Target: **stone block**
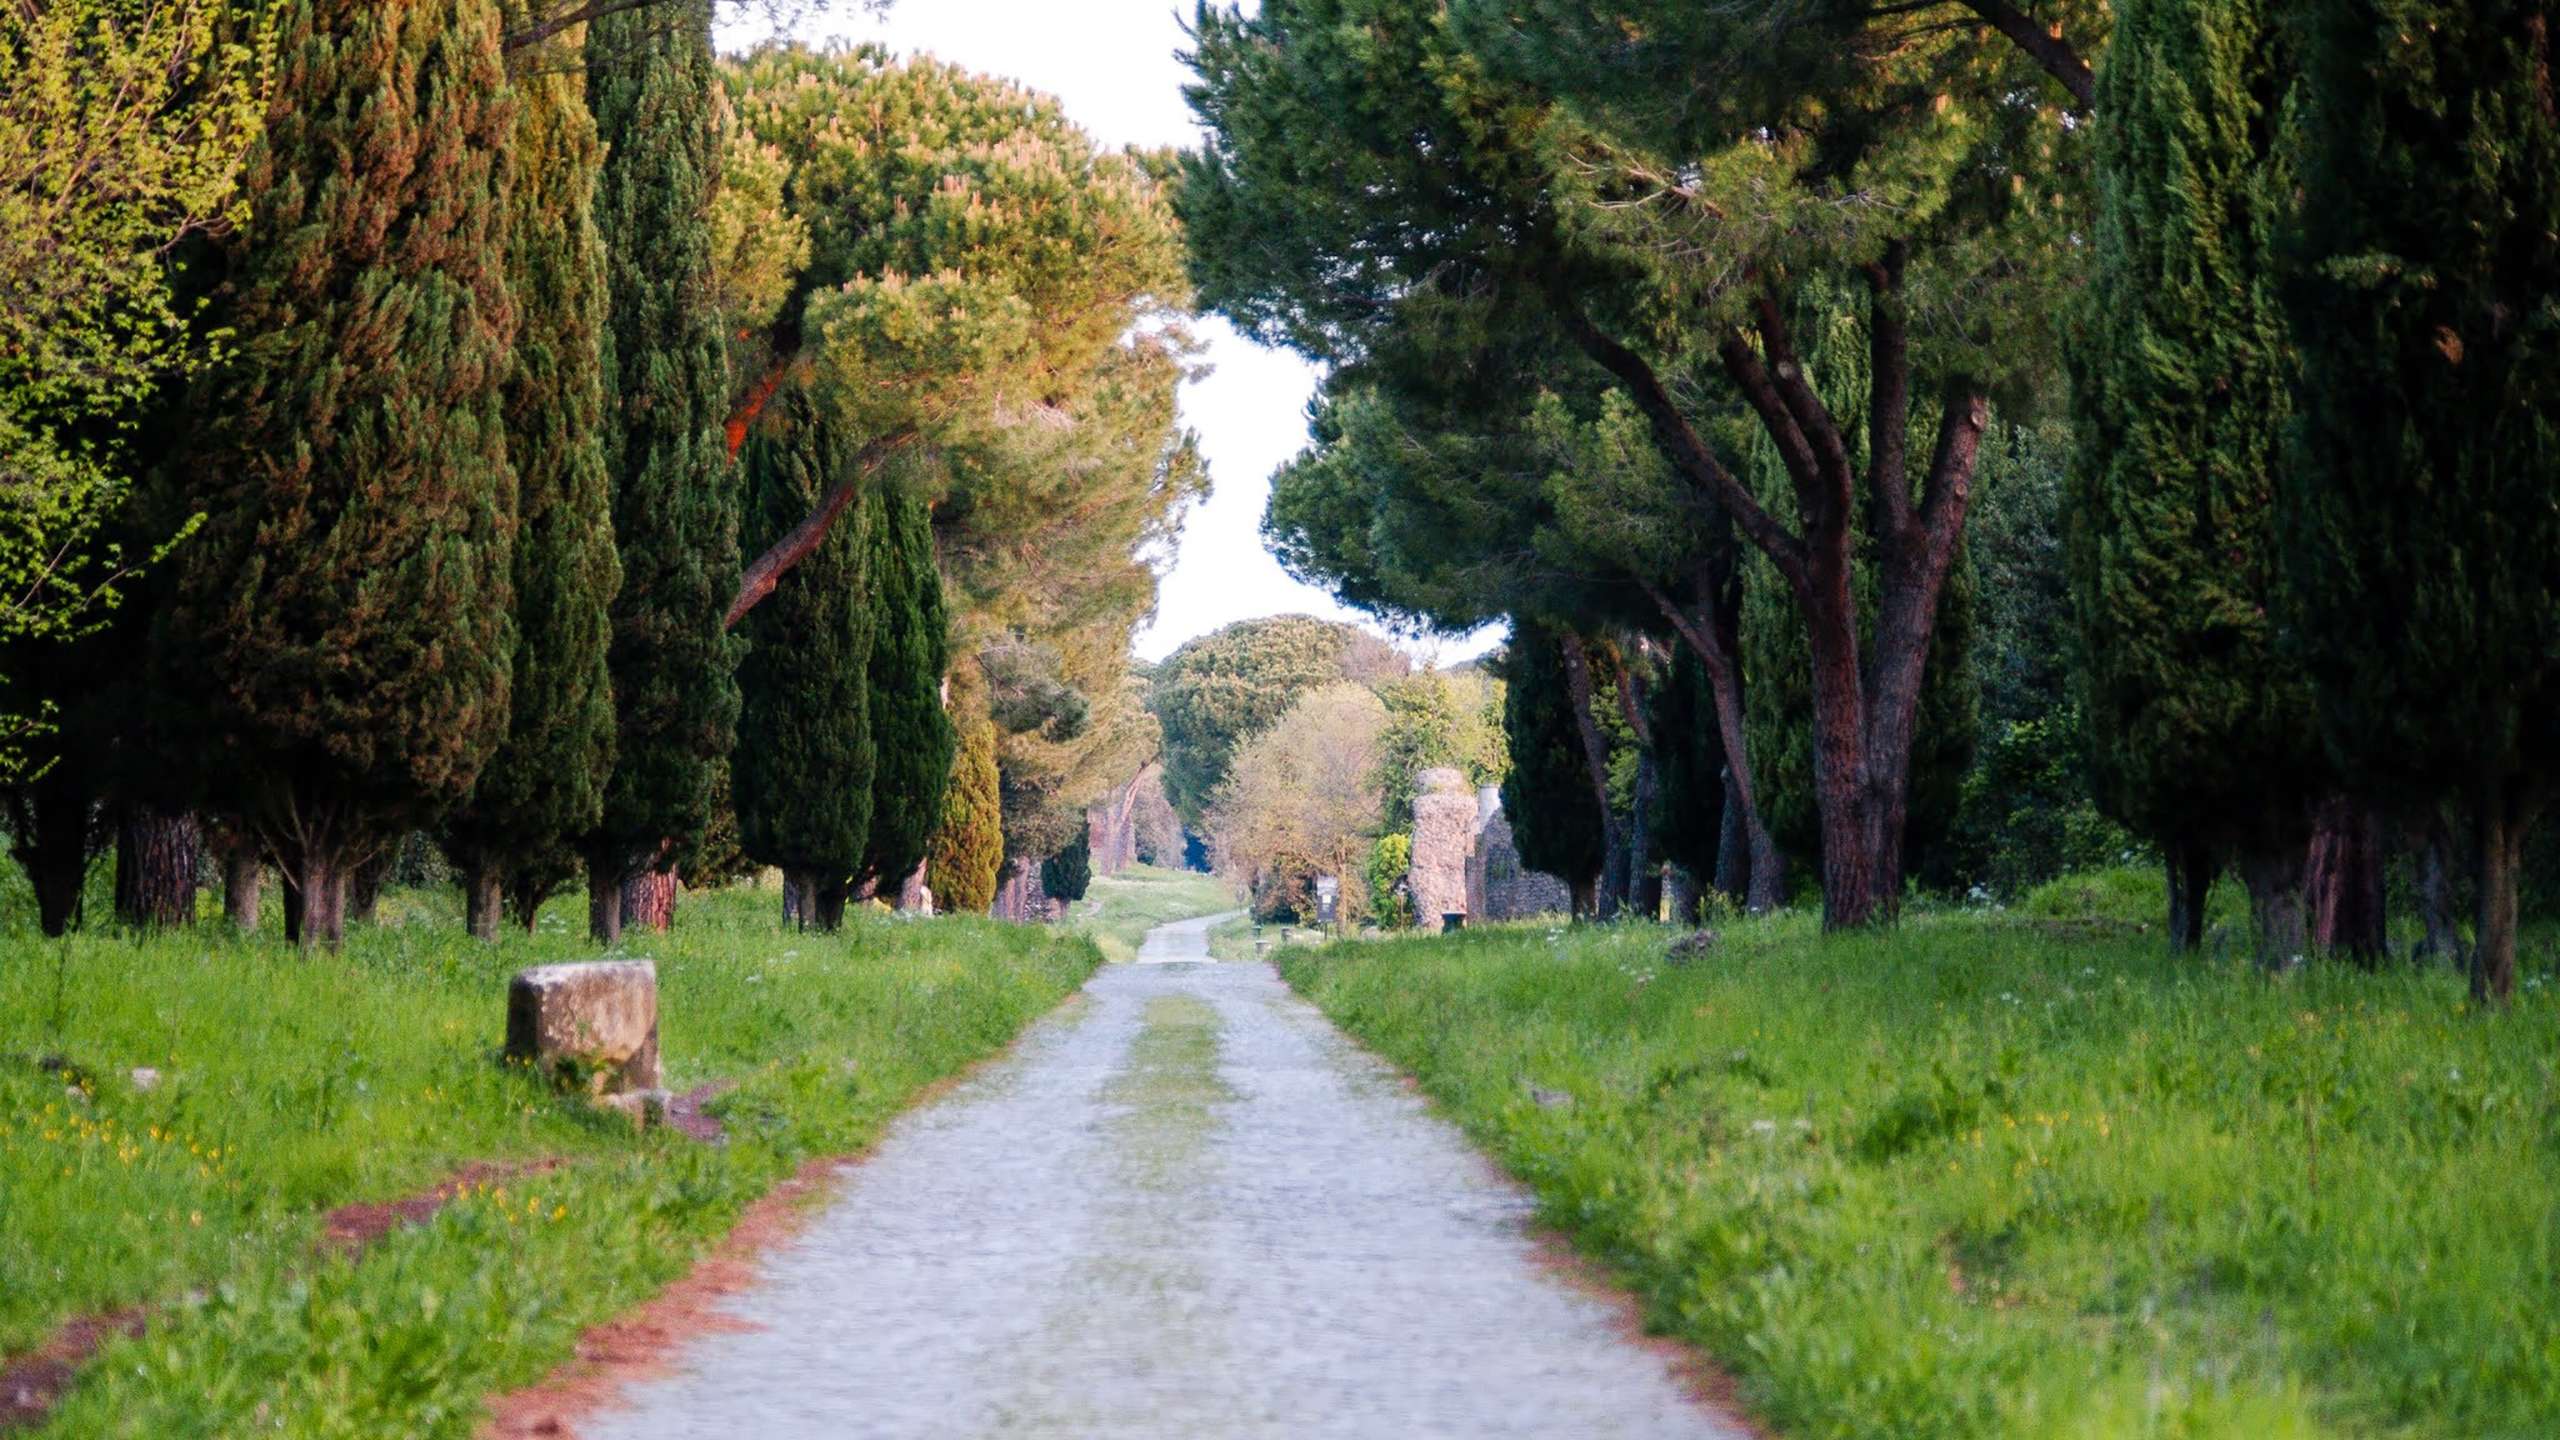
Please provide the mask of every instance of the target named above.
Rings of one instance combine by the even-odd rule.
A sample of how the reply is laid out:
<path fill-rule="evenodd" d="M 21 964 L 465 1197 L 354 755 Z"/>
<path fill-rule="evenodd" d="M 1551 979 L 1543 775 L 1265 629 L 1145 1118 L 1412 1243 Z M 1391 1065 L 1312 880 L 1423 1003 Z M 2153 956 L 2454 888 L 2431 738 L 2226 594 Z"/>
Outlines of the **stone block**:
<path fill-rule="evenodd" d="M 597 1096 L 656 1090 L 659 1085 L 657 983 L 653 961 L 637 960 L 546 965 L 523 970 L 511 982 L 508 1001 L 506 1051 L 508 1057 L 526 1061 L 563 1084 Z"/>

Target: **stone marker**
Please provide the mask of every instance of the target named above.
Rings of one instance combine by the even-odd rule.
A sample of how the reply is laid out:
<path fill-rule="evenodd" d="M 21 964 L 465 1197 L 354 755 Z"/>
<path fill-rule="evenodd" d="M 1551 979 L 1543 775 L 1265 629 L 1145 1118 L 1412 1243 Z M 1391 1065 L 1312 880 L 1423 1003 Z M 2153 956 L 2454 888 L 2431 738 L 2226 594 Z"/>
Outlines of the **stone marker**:
<path fill-rule="evenodd" d="M 545 965 L 521 971 L 512 980 L 508 998 L 506 1055 L 528 1061 L 559 1084 L 598 1097 L 633 1097 L 613 1104 L 645 1121 L 655 1091 L 657 1111 L 663 1112 L 657 1032 L 657 989 L 654 962 L 639 960 Z"/>

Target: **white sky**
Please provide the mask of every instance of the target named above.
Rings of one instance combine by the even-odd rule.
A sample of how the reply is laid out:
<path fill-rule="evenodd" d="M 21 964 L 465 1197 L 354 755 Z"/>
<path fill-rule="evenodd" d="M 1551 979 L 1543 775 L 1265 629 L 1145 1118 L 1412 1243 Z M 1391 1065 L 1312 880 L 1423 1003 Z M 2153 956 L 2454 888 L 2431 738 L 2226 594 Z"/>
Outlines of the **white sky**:
<path fill-rule="evenodd" d="M 826 11 L 803 20 L 796 31 L 804 40 L 836 35 L 932 54 L 978 71 L 1004 75 L 1059 97 L 1068 115 L 1107 145 L 1194 146 L 1199 136 L 1180 91 L 1190 74 L 1177 58 L 1190 5 L 1169 0 L 902 0 L 884 17 L 869 15 L 853 0 L 834 0 Z M 1305 444 L 1305 411 L 1320 372 L 1296 354 L 1258 346 L 1213 317 L 1199 326 L 1211 374 L 1185 387 L 1179 402 L 1184 421 L 1197 432 L 1211 471 L 1214 493 L 1189 516 L 1173 566 L 1163 579 L 1158 617 L 1134 639 L 1139 655 L 1156 660 L 1187 640 L 1241 618 L 1301 612 L 1377 625 L 1288 575 L 1262 546 L 1258 530 L 1272 472 Z M 1500 638 L 1491 628 L 1471 636 L 1404 647 L 1447 664 L 1484 652 Z M 724 26 L 723 44 L 742 47 L 767 33 L 762 24 Z"/>

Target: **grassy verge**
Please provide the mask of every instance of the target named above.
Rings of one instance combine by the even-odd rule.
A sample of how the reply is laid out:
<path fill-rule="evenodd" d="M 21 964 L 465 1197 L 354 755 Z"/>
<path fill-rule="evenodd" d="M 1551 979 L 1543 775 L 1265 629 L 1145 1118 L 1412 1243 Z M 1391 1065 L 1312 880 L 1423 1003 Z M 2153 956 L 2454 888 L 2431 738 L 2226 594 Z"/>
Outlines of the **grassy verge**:
<path fill-rule="evenodd" d="M 1249 915 L 1240 915 L 1212 927 L 1208 936 L 1208 947 L 1212 957 L 1222 961 L 1241 961 L 1256 958 L 1255 925 Z"/>
<path fill-rule="evenodd" d="M 1095 875 L 1085 897 L 1072 908 L 1068 924 L 1090 937 L 1110 962 L 1126 962 L 1135 956 L 1148 930 L 1162 924 L 1236 909 L 1234 893 L 1226 883 L 1208 874 L 1140 865 L 1114 875 Z"/>
<path fill-rule="evenodd" d="M 2453 976 L 2313 970 L 2284 978 L 2166 958 L 2155 939 L 2079 941 L 1953 915 L 1915 920 L 1896 935 L 1820 941 L 1801 918 L 1726 927 L 1723 945 L 1694 966 L 1664 964 L 1665 931 L 1514 928 L 1285 953 L 1288 978 L 1343 1025 L 1415 1076 L 1469 1132 L 1537 1190 L 1544 1213 L 1638 1289 L 1656 1326 L 1702 1345 L 1739 1375 L 1750 1406 L 1793 1440 L 1955 1437 L 2541 1437 L 2560 1430 L 2560 988 L 2540 972 L 2505 1012 L 2470 1012 Z"/>
<path fill-rule="evenodd" d="M 177 1306 L 141 1339 L 113 1343 L 56 1412 L 44 1435 L 469 1436 L 488 1392 L 536 1380 L 567 1355 L 577 1334 L 680 1275 L 747 1205 L 809 1157 L 860 1149 L 924 1086 L 995 1050 L 1084 981 L 1099 956 L 1081 937 L 969 919 L 861 918 L 836 938 L 782 933 L 767 895 L 688 896 L 676 933 L 630 940 L 623 951 L 659 961 L 668 1084 L 737 1083 L 713 1108 L 731 1133 L 722 1147 L 615 1126 L 554 1098 L 527 1075 L 495 1065 L 506 976 L 527 963 L 590 956 L 584 943 L 557 931 L 484 948 L 442 925 L 366 929 L 338 956 L 308 960 L 274 943 L 198 935 L 0 942 L 0 1275 L 0 1355 L 20 1352 L 66 1317 L 135 1303 Z M 575 1163 L 471 1198 L 345 1262 L 308 1259 L 326 1208 L 417 1192 L 468 1161 L 545 1158 Z M 77 1099 L 31 1053 L 64 1056 L 84 1079 Z M 147 1092 L 128 1078 L 135 1065 L 163 1073 Z"/>

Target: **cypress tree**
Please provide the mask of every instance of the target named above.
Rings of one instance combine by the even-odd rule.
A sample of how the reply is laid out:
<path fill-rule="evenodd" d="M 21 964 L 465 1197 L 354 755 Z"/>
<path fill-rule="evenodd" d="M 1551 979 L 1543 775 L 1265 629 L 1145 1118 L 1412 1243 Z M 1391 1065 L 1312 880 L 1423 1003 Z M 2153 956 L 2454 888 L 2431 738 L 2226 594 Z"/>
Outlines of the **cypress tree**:
<path fill-rule="evenodd" d="M 2482 998 L 2505 998 L 2514 988 L 2518 865 L 2526 833 L 2560 783 L 2560 394 L 2560 117 L 2550 72 L 2550 6 L 2542 0 L 2309 0 L 2303 6 L 2302 205 L 2283 298 L 2301 359 L 2293 444 L 2281 480 L 2286 588 L 2327 739 L 2356 777 L 2413 805 L 2466 807 L 2477 834 L 2478 908 L 2472 988 Z"/>
<path fill-rule="evenodd" d="M 606 659 L 609 608 L 620 582 L 602 437 L 605 280 L 592 206 L 601 153 L 578 80 L 539 63 L 519 85 L 506 220 L 509 274 L 521 325 L 504 404 L 509 455 L 518 480 L 518 525 L 513 568 L 517 639 L 507 732 L 468 800 L 445 829 L 444 846 L 464 882 L 471 933 L 494 940 L 503 896 L 529 931 L 542 901 L 575 872 L 575 843 L 596 827 L 613 758 L 614 714 Z"/>
<path fill-rule="evenodd" d="M 928 880 L 937 908 L 950 913 L 985 914 L 992 904 L 1002 866 L 1004 846 L 996 729 L 987 711 L 974 664 L 962 664 L 952 672 L 952 713 L 955 718 L 956 745 L 940 817 L 928 848 Z"/>
<path fill-rule="evenodd" d="M 1723 747 L 1704 664 L 1688 646 L 1676 647 L 1665 677 L 1650 689 L 1649 699 L 1657 779 L 1656 804 L 1652 824 L 1653 839 L 1667 860 L 1686 871 L 1699 886 L 1720 885 L 1719 865 L 1724 853 L 1726 804 Z"/>
<path fill-rule="evenodd" d="M 2273 241 L 2290 182 L 2277 152 L 2289 63 L 2261 0 L 2126 0 L 2102 70 L 2096 160 L 2100 190 L 2093 272 L 2069 354 L 2079 443 L 2065 543 L 2081 654 L 2077 670 L 2097 800 L 2110 816 L 2160 845 L 2173 866 L 2172 945 L 2194 944 L 2215 856 L 2235 860 L 2251 894 L 2261 960 L 2280 963 L 2304 951 L 2301 892 L 2314 800 L 2330 785 L 2302 672 L 2277 653 L 2273 493 L 2294 360 L 2276 290 Z"/>
<path fill-rule="evenodd" d="M 871 570 L 876 627 L 869 679 L 870 724 L 879 762 L 874 772 L 869 841 L 860 872 L 868 882 L 893 889 L 923 863 L 942 811 L 945 786 L 952 771 L 956 735 L 942 701 L 942 682 L 949 659 L 948 628 L 929 507 L 893 483 L 875 498 L 881 512 L 873 531 Z"/>
<path fill-rule="evenodd" d="M 877 610 L 866 572 L 881 506 L 876 495 L 836 523 L 806 560 L 780 578 L 772 595 L 744 619 L 749 648 L 738 674 L 744 706 L 730 776 L 740 847 L 749 858 L 784 870 L 787 902 L 800 921 L 833 930 L 840 921 L 847 886 L 862 865 L 872 826 L 877 762 L 871 694 Z M 743 452 L 754 503 L 752 534 L 761 539 L 787 532 L 832 485 L 849 452 L 838 427 L 797 388 L 768 410 Z"/>
<path fill-rule="evenodd" d="M 1070 904 L 1085 897 L 1092 878 L 1090 832 L 1080 832 L 1068 845 L 1041 863 L 1040 874 L 1043 891 L 1053 900 Z"/>
<path fill-rule="evenodd" d="M 599 824 L 588 840 L 591 927 L 601 940 L 619 938 L 623 883 L 674 867 L 703 834 L 713 813 L 718 765 L 734 745 L 739 706 L 737 651 L 723 625 L 739 576 L 740 487 L 727 462 L 723 429 L 728 382 L 712 258 L 712 214 L 721 145 L 715 122 L 715 73 L 709 0 L 621 12 L 595 20 L 589 35 L 588 101 L 607 151 L 594 210 L 605 248 L 610 306 L 605 450 L 614 485 L 613 528 L 624 582 L 613 605 L 609 661 L 617 718 L 616 762 Z"/>
<path fill-rule="evenodd" d="M 1504 723 L 1511 770 L 1502 787 L 1503 809 L 1511 821 L 1523 866 L 1563 878 L 1571 888 L 1577 913 L 1591 914 L 1596 900 L 1595 888 L 1607 857 L 1605 818 L 1593 789 L 1559 636 L 1532 621 L 1515 622 L 1513 638 L 1500 667 L 1505 684 Z"/>
<path fill-rule="evenodd" d="M 433 822 L 467 793 L 506 727 L 514 640 L 510 606 L 514 494 L 500 407 L 514 320 L 506 281 L 503 187 L 513 104 L 499 55 L 499 15 L 489 0 L 302 0 L 284 10 L 268 126 L 245 181 L 252 214 L 238 235 L 224 303 L 239 349 L 194 400 L 207 426 L 183 465 L 188 504 L 208 518 L 186 549 L 165 633 L 168 657 L 206 697 L 218 747 L 208 768 L 237 782 L 235 799 L 304 895 L 303 943 L 332 945 L 342 936 L 345 877 L 405 829 Z"/>

